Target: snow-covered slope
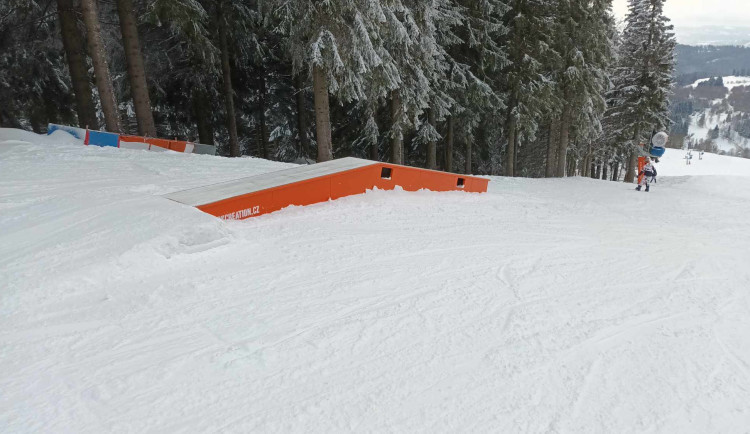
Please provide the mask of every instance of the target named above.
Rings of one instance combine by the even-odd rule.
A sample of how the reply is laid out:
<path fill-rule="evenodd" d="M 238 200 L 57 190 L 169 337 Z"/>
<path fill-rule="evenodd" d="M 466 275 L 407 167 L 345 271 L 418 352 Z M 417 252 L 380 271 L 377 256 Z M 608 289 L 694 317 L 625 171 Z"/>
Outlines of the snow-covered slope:
<path fill-rule="evenodd" d="M 728 111 L 732 111 L 729 97 L 733 89 L 737 87 L 746 87 L 750 86 L 750 77 L 742 76 L 726 76 L 722 78 L 723 86 L 728 89 L 728 93 L 722 97 L 711 102 L 711 107 L 696 111 L 690 117 L 689 133 L 695 141 L 707 138 L 709 132 L 717 127 L 723 129 L 729 127 L 732 132 L 731 124 L 727 124 L 728 116 Z M 728 153 L 737 150 L 739 145 L 746 146 L 747 140 L 740 136 L 735 131 L 726 136 L 722 134 L 719 137 L 712 139 L 720 151 Z M 696 88 L 699 84 L 711 80 L 708 78 L 698 80 L 688 87 Z M 700 126 L 700 120 L 702 116 L 704 120 L 703 126 Z"/>
<path fill-rule="evenodd" d="M 635 192 L 630 185 L 577 178 L 560 180 L 493 179 L 488 194 L 381 191 L 302 208 L 292 208 L 243 222 L 225 222 L 157 196 L 168 191 L 274 170 L 284 165 L 258 160 L 82 147 L 53 139 L 27 138 L 0 146 L 0 432 L 551 432 L 743 432 L 750 424 L 750 221 L 750 177 L 725 175 L 750 175 L 750 160 L 734 161 L 731 171 L 720 156 L 696 162 L 688 169 L 671 149 L 659 167 L 661 178 L 650 194 Z"/>
<path fill-rule="evenodd" d="M 713 130 L 716 126 L 724 124 L 727 118 L 727 114 L 725 113 L 719 114 L 714 117 L 709 117 L 710 109 L 705 109 L 691 115 L 690 118 L 689 134 L 693 136 L 694 139 L 698 140 L 706 138 L 710 130 Z M 728 152 L 735 149 L 736 145 L 733 141 L 721 136 L 713 140 L 720 151 Z M 707 117 L 708 121 L 702 128 L 699 124 L 699 119 L 704 115 Z"/>

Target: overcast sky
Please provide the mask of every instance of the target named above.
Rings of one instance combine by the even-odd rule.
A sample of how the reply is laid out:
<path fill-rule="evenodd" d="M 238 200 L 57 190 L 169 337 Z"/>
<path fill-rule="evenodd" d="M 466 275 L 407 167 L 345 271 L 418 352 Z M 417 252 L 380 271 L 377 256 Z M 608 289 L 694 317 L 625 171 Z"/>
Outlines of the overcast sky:
<path fill-rule="evenodd" d="M 750 0 L 667 0 L 665 6 L 665 15 L 670 18 L 677 29 L 679 38 L 679 28 L 706 25 L 721 25 L 750 26 Z M 619 19 L 624 18 L 627 12 L 628 0 L 614 0 L 614 9 Z"/>

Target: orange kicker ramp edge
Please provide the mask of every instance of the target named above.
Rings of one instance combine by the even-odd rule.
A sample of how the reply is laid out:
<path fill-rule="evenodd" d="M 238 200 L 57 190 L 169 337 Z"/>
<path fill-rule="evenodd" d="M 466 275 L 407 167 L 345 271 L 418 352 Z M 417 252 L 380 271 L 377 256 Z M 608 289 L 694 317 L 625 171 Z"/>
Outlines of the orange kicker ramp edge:
<path fill-rule="evenodd" d="M 483 193 L 487 191 L 489 179 L 347 157 L 331 161 L 273 172 L 173 193 L 164 196 L 168 199 L 195 207 L 207 213 L 226 220 L 240 220 L 273 212 L 291 205 L 308 205 L 358 194 L 374 189 L 393 190 L 397 185 L 407 191 L 417 191 L 423 189 L 439 192 L 456 191 Z"/>

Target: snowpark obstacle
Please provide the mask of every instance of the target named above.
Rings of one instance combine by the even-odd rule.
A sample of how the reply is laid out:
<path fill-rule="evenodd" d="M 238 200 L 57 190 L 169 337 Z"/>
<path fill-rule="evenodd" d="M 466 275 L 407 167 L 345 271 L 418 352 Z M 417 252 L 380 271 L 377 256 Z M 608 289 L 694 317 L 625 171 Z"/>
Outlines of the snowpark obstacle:
<path fill-rule="evenodd" d="M 49 124 L 47 135 L 51 134 L 55 131 L 60 130 L 64 131 L 83 141 L 86 146 L 113 147 L 129 149 L 136 149 L 156 151 L 162 151 L 169 150 L 177 152 L 215 155 L 216 151 L 215 146 L 199 144 L 185 141 L 163 139 L 124 135 L 55 124 Z"/>
<path fill-rule="evenodd" d="M 427 190 L 434 191 L 457 191 L 485 193 L 490 179 L 455 174 L 348 157 L 317 164 L 303 166 L 177 192 L 165 195 L 169 199 L 198 209 L 225 220 L 240 220 L 273 212 L 291 205 L 307 205 L 364 193 L 373 189 L 393 190 L 398 186 L 407 191 Z"/>

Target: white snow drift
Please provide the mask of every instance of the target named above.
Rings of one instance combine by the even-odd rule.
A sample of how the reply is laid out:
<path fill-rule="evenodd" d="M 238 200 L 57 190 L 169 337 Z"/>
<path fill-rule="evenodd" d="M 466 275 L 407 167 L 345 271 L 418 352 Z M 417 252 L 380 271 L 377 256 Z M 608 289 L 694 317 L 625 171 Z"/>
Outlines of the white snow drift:
<path fill-rule="evenodd" d="M 226 222 L 159 197 L 163 193 L 283 168 L 268 161 L 84 147 L 59 137 L 43 138 L 0 130 L 0 164 L 0 432 L 682 432 L 745 432 L 750 422 L 750 176 L 750 161 L 711 156 L 686 168 L 680 152 L 668 151 L 652 193 L 638 193 L 629 185 L 583 179 L 542 180 L 493 178 L 489 194 L 379 191 L 307 207 L 298 207 L 242 222 Z"/>

